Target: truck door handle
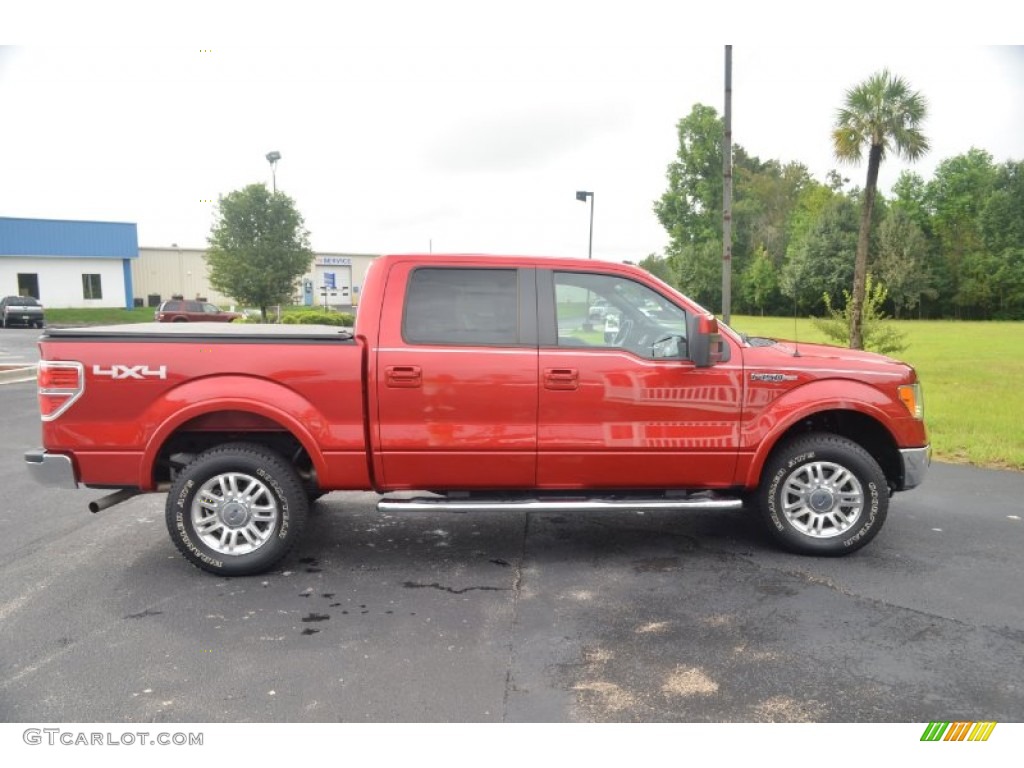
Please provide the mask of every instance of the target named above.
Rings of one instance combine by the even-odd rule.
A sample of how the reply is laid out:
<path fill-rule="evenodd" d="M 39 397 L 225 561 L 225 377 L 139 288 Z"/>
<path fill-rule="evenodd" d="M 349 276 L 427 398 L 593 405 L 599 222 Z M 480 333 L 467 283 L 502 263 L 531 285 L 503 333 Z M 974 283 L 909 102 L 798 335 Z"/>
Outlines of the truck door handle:
<path fill-rule="evenodd" d="M 574 390 L 578 389 L 579 383 L 579 374 L 577 369 L 559 368 L 552 368 L 544 370 L 544 388 L 554 390 Z"/>
<path fill-rule="evenodd" d="M 419 388 L 422 384 L 422 372 L 420 366 L 390 366 L 385 369 L 386 385 L 392 388 Z"/>

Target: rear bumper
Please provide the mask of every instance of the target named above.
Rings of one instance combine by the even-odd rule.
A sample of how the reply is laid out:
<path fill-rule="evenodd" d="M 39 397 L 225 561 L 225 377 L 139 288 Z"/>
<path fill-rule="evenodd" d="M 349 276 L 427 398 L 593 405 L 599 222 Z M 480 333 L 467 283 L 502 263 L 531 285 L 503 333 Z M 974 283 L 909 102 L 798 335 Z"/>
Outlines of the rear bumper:
<path fill-rule="evenodd" d="M 930 445 L 921 448 L 905 449 L 900 450 L 903 463 L 903 485 L 902 490 L 909 490 L 918 486 L 924 481 L 930 466 L 931 456 Z"/>
<path fill-rule="evenodd" d="M 43 449 L 36 449 L 25 453 L 24 457 L 29 473 L 37 483 L 44 486 L 69 489 L 74 489 L 78 488 L 73 465 L 70 457 L 59 454 L 52 454 Z"/>
<path fill-rule="evenodd" d="M 5 323 L 20 323 L 31 324 L 43 322 L 45 313 L 37 308 L 35 309 L 8 309 L 3 315 L 3 319 Z"/>

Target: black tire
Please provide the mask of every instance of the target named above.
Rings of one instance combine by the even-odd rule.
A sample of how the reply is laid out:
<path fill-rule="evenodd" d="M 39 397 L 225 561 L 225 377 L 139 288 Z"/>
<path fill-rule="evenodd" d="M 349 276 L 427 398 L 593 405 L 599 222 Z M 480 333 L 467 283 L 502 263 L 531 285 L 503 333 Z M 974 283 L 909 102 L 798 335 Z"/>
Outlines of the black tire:
<path fill-rule="evenodd" d="M 201 454 L 178 475 L 168 495 L 165 518 L 169 533 L 178 550 L 192 563 L 202 569 L 222 576 L 244 576 L 258 574 L 269 570 L 286 556 L 301 536 L 308 510 L 306 492 L 296 472 L 280 455 L 261 445 L 249 443 L 230 443 L 208 450 Z"/>
<path fill-rule="evenodd" d="M 775 449 L 765 466 L 757 496 L 759 510 L 770 533 L 785 549 L 802 554 L 836 556 L 848 554 L 866 545 L 877 535 L 886 518 L 889 498 L 887 480 L 876 460 L 861 446 L 846 438 L 826 433 L 812 433 L 788 440 Z"/>

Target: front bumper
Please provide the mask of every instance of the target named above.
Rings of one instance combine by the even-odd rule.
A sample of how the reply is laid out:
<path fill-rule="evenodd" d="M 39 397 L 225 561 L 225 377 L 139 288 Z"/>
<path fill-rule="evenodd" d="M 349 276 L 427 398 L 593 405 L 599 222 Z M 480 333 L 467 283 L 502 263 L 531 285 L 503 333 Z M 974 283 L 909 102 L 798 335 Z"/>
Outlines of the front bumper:
<path fill-rule="evenodd" d="M 930 466 L 931 458 L 931 452 L 930 445 L 921 448 L 905 449 L 900 449 L 903 465 L 903 483 L 902 490 L 909 490 L 918 486 L 924 481 Z"/>
<path fill-rule="evenodd" d="M 50 453 L 43 449 L 36 449 L 25 453 L 24 457 L 29 473 L 37 483 L 44 486 L 71 489 L 78 488 L 72 461 L 68 456 Z"/>

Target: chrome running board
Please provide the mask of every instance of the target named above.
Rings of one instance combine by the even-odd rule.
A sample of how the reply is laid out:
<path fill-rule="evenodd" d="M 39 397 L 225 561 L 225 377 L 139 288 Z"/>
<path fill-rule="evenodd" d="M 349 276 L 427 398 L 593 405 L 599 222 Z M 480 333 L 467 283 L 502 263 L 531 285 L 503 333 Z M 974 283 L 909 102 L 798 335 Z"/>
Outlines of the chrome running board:
<path fill-rule="evenodd" d="M 707 497 L 700 496 L 687 498 L 640 498 L 634 499 L 574 498 L 486 499 L 431 497 L 399 498 L 382 498 L 377 505 L 379 511 L 389 512 L 446 511 L 459 512 L 500 511 L 591 511 L 614 510 L 637 511 L 670 510 L 740 510 L 744 504 L 738 498 Z"/>

